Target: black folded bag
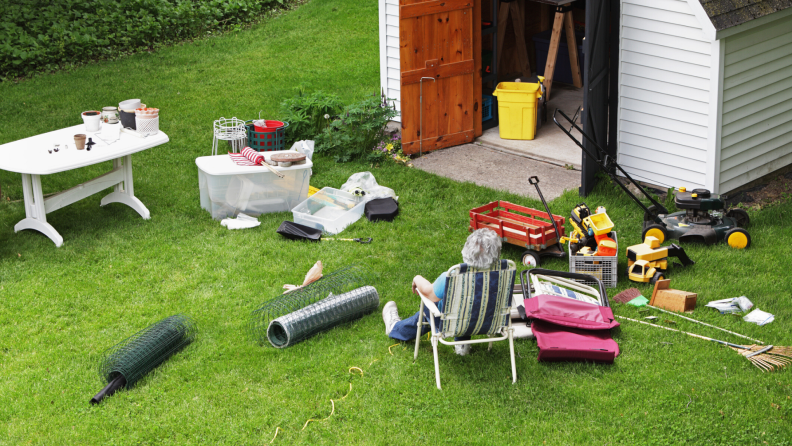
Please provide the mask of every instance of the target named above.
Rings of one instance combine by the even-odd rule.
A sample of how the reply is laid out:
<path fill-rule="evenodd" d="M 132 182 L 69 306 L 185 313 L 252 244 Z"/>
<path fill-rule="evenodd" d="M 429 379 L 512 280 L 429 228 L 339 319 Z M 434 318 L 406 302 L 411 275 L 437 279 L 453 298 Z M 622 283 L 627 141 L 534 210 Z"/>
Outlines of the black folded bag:
<path fill-rule="evenodd" d="M 369 221 L 393 221 L 398 214 L 399 211 L 398 204 L 394 198 L 387 198 L 375 199 L 366 203 L 364 211 L 366 216 Z"/>
<path fill-rule="evenodd" d="M 284 221 L 276 231 L 278 233 L 289 239 L 319 241 L 322 234 L 321 230 L 289 221 Z"/>

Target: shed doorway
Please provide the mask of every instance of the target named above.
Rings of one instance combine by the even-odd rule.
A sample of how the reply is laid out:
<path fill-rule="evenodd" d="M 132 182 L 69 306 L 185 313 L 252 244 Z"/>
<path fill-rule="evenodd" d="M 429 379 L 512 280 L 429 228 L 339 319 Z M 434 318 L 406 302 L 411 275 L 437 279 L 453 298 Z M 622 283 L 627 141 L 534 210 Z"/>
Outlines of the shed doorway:
<path fill-rule="evenodd" d="M 614 126 L 608 124 L 616 116 L 609 111 L 609 95 L 615 76 L 610 76 L 617 52 L 610 44 L 618 40 L 611 36 L 619 21 L 613 22 L 612 11 L 618 12 L 618 0 L 380 0 L 381 73 L 383 90 L 401 112 L 402 145 L 406 154 L 420 153 L 472 142 L 477 138 L 485 137 L 480 142 L 507 151 L 581 169 L 581 195 L 585 196 L 593 187 L 597 164 L 589 159 L 552 124 L 552 111 L 559 108 L 571 116 L 579 106 L 584 106 L 578 123 L 603 147 L 607 147 Z M 499 136 L 497 99 L 490 99 L 488 108 L 484 101 L 500 82 L 518 79 L 523 82 L 535 81 L 536 71 L 545 65 L 539 40 L 542 32 L 551 33 L 547 54 L 555 57 L 555 68 L 551 88 L 544 118 L 533 141 L 504 140 Z M 555 52 L 569 39 L 560 37 L 565 34 L 574 35 L 576 26 L 585 38 L 566 46 L 579 50 L 578 64 L 571 63 L 575 58 Z M 570 68 L 574 87 L 564 87 L 561 66 L 563 60 Z M 574 65 L 580 65 L 580 74 L 575 80 Z M 487 109 L 493 117 L 485 121 L 483 114 Z"/>
<path fill-rule="evenodd" d="M 482 145 L 561 166 L 582 170 L 582 152 L 552 121 L 552 113 L 557 107 L 571 117 L 583 104 L 582 76 L 584 72 L 585 1 L 572 2 L 561 6 L 553 5 L 554 1 L 544 2 L 529 0 L 507 2 L 495 0 L 482 0 L 482 101 L 485 112 L 489 101 L 492 105 L 491 119 L 483 115 L 483 134 L 475 140 Z M 502 139 L 500 129 L 501 120 L 498 112 L 498 98 L 491 94 L 500 82 L 518 82 L 536 83 L 539 75 L 546 75 L 547 59 L 554 56 L 555 60 L 549 99 L 545 107 L 538 110 L 539 116 L 535 137 L 531 140 Z M 574 27 L 576 44 L 572 51 L 577 54 L 577 67 L 573 67 L 570 59 L 567 31 Z M 556 22 L 556 9 L 561 9 L 564 18 L 568 23 Z M 557 40 L 552 39 L 555 24 L 558 32 Z"/>

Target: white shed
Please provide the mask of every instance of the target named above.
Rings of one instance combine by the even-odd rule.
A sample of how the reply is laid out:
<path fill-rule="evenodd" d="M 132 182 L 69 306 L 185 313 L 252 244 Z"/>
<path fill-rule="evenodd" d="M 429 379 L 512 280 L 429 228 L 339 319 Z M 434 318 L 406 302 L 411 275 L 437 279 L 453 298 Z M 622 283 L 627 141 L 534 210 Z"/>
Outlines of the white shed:
<path fill-rule="evenodd" d="M 621 0 L 619 43 L 618 118 L 618 162 L 637 179 L 660 185 L 708 188 L 717 193 L 725 193 L 792 163 L 792 0 Z"/>
<path fill-rule="evenodd" d="M 397 111 L 401 111 L 400 81 L 401 77 L 400 72 L 399 14 L 399 0 L 379 0 L 379 35 L 380 57 L 380 75 L 381 87 L 387 98 L 395 99 L 395 107 Z M 402 117 L 398 116 L 393 119 L 400 122 Z"/>

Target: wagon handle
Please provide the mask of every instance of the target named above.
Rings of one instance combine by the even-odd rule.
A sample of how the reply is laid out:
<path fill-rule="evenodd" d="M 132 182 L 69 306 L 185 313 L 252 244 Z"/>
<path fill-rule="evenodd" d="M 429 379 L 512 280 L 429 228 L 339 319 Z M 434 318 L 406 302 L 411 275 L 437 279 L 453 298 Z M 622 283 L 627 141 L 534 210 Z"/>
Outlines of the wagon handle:
<path fill-rule="evenodd" d="M 556 233 L 557 243 L 558 248 L 563 252 L 563 248 L 561 244 L 561 235 L 559 230 L 555 219 L 553 215 L 550 211 L 546 201 L 539 187 L 539 180 L 537 176 L 529 176 L 529 184 L 534 185 L 547 213 L 548 217 L 552 223 L 554 229 Z M 543 240 L 546 235 L 543 230 Z"/>

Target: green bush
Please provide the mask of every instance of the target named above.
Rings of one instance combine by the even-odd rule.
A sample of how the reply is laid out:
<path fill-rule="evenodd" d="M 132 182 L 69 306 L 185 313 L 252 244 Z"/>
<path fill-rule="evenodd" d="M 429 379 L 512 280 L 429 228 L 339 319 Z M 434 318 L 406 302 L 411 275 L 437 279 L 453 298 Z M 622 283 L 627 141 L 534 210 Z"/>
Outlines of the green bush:
<path fill-rule="evenodd" d="M 316 136 L 316 151 L 320 153 L 326 153 L 334 157 L 336 162 L 344 162 L 365 157 L 375 159 L 380 156 L 372 150 L 386 138 L 385 129 L 387 122 L 397 115 L 395 109 L 384 100 L 380 95 L 374 94 L 357 103 L 346 106 L 340 116 L 329 124 L 320 135 Z"/>
<path fill-rule="evenodd" d="M 0 80 L 6 80 L 41 71 L 51 71 L 70 64 L 110 57 L 120 54 L 204 35 L 209 31 L 229 29 L 257 19 L 260 15 L 275 6 L 283 4 L 285 0 L 56 0 L 50 1 L 32 0 L 0 1 Z"/>
<path fill-rule="evenodd" d="M 308 96 L 301 89 L 295 97 L 284 100 L 281 105 L 283 112 L 282 119 L 290 124 L 286 134 L 286 147 L 290 147 L 294 142 L 302 140 L 314 140 L 326 128 L 333 118 L 337 117 L 343 106 L 342 102 L 338 96 L 317 91 Z"/>

